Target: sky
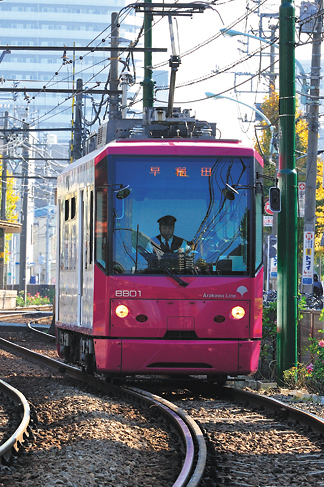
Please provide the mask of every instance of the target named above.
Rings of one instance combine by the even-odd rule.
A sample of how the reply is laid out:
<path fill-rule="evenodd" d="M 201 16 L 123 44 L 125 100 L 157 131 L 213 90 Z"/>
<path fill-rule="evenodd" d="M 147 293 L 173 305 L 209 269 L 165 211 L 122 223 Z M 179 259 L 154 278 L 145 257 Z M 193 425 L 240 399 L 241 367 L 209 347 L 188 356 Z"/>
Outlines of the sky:
<path fill-rule="evenodd" d="M 260 69 L 260 56 L 256 56 L 235 66 L 230 66 L 246 57 L 247 43 L 248 38 L 243 36 L 226 37 L 220 33 L 220 29 L 231 27 L 240 32 L 249 32 L 259 36 L 259 18 L 257 10 L 246 17 L 248 5 L 251 11 L 261 4 L 259 14 L 279 14 L 280 0 L 260 0 L 256 3 L 252 0 L 219 0 L 212 9 L 208 9 L 203 13 L 194 14 L 192 18 L 188 17 L 177 17 L 181 62 L 177 74 L 177 86 L 192 81 L 189 86 L 176 88 L 175 105 L 191 109 L 198 119 L 217 123 L 218 133 L 223 138 L 239 139 L 251 144 L 254 138 L 254 126 L 255 112 L 247 107 L 234 101 L 226 99 L 218 100 L 206 99 L 205 92 L 220 93 L 227 97 L 239 100 L 247 105 L 254 106 L 255 102 L 262 103 L 269 89 L 268 81 L 262 77 L 246 83 L 234 90 L 234 72 L 243 74 L 236 75 L 236 84 L 240 83 L 250 77 L 247 73 L 255 74 Z M 169 69 L 168 62 L 171 54 L 169 28 L 167 18 L 162 18 L 153 29 L 153 44 L 157 47 L 165 47 L 169 49 L 167 54 L 153 54 L 153 67 L 165 62 L 162 69 Z M 310 59 L 311 51 L 309 46 L 296 48 L 296 58 L 301 60 Z M 266 44 L 250 38 L 248 48 L 250 54 Z M 269 35 L 269 22 L 276 23 L 276 19 L 271 19 L 263 15 L 263 26 L 265 35 Z M 196 80 L 218 71 L 225 71 L 202 82 Z M 263 55 L 262 65 L 263 69 L 270 64 L 269 56 Z M 295 1 L 296 15 L 299 16 L 300 1 Z M 195 49 L 204 42 L 203 48 Z M 270 53 L 270 47 L 263 52 Z M 194 52 L 186 53 L 195 48 Z M 304 40 L 308 39 L 304 33 Z"/>

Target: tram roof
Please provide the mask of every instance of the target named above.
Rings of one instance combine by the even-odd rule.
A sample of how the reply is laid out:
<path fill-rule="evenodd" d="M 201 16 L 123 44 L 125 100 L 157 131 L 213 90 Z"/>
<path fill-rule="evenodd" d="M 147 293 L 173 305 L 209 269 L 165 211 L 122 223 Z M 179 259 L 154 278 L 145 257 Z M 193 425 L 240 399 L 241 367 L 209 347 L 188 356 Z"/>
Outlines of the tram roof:
<path fill-rule="evenodd" d="M 127 149 L 134 154 L 150 154 L 154 153 L 157 155 L 169 154 L 180 155 L 176 148 L 181 148 L 183 155 L 196 155 L 211 156 L 215 155 L 215 147 L 218 156 L 225 155 L 247 157 L 255 156 L 263 166 L 263 159 L 253 147 L 243 144 L 240 140 L 222 139 L 181 139 L 173 138 L 171 139 L 119 139 L 112 142 L 103 147 L 101 154 L 117 154 Z M 158 147 L 158 152 L 154 150 Z"/>
<path fill-rule="evenodd" d="M 158 155 L 168 154 L 174 151 L 174 155 L 179 155 L 176 148 L 180 146 L 183 151 L 183 155 L 210 155 L 214 155 L 215 146 L 219 155 L 246 156 L 248 157 L 255 156 L 263 166 L 262 157 L 257 153 L 253 147 L 243 144 L 242 141 L 235 139 L 179 139 L 175 138 L 169 139 L 151 139 L 120 139 L 114 140 L 109 143 L 98 148 L 70 164 L 66 167 L 58 177 L 58 179 L 67 172 L 91 160 L 96 160 L 97 156 L 109 154 L 117 154 L 127 149 L 134 154 L 151 154 L 152 152 Z M 153 151 L 159 146 L 158 152 Z"/>

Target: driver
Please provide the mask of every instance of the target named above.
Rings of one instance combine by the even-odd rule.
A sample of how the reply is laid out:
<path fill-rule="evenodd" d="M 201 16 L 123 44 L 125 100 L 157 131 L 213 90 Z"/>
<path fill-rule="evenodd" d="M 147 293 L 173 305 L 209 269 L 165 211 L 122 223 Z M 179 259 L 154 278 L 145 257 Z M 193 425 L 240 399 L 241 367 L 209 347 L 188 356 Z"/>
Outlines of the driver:
<path fill-rule="evenodd" d="M 182 246 L 185 251 L 187 246 L 187 242 L 183 239 L 174 235 L 175 222 L 177 221 L 175 217 L 171 215 L 166 215 L 157 220 L 159 226 L 160 234 L 155 237 L 158 242 L 159 242 L 159 246 L 164 253 L 170 253 L 179 250 Z"/>

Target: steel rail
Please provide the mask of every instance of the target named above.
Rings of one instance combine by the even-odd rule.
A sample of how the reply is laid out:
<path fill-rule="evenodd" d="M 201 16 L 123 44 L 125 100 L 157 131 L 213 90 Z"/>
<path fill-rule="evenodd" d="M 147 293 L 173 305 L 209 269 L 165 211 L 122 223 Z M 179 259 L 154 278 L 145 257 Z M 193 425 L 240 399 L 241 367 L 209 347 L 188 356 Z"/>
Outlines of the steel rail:
<path fill-rule="evenodd" d="M 39 318 L 41 319 L 37 319 L 32 322 L 28 322 L 27 325 L 28 329 L 34 333 L 42 335 L 48 339 L 51 340 L 56 340 L 56 336 L 43 331 L 33 327 L 32 325 L 35 324 L 37 325 L 37 323 L 42 321 L 45 318 Z"/>
<path fill-rule="evenodd" d="M 8 315 L 9 316 L 26 312 L 28 313 L 28 312 L 32 313 L 36 311 L 40 311 L 51 312 L 53 311 L 53 305 L 51 304 L 48 304 L 44 305 L 38 305 L 22 307 L 17 307 L 13 309 L 5 309 L 0 311 L 0 318 L 2 315 L 4 316 Z"/>
<path fill-rule="evenodd" d="M 86 383 L 106 393 L 111 394 L 124 399 L 127 398 L 135 402 L 139 401 L 150 407 L 154 405 L 159 408 L 159 412 L 167 417 L 168 421 L 172 421 L 176 426 L 179 435 L 186 448 L 186 454 L 181 471 L 172 487 L 198 487 L 203 475 L 206 464 L 207 450 L 201 430 L 198 426 L 186 413 L 176 406 L 160 397 L 139 389 L 128 387 L 117 386 L 106 382 L 102 379 L 87 374 L 79 369 L 15 344 L 0 337 L 0 346 L 13 352 L 18 353 L 36 362 L 44 365 L 75 379 Z M 198 444 L 198 453 L 194 453 L 197 448 L 194 446 Z"/>
<path fill-rule="evenodd" d="M 30 424 L 31 419 L 30 414 L 30 407 L 24 395 L 19 391 L 0 379 L 0 390 L 2 394 L 6 396 L 19 407 L 21 407 L 23 412 L 21 423 L 11 437 L 0 446 L 0 465 L 8 465 L 12 456 L 19 456 L 20 453 L 26 442 L 34 440 L 34 436 L 31 429 Z"/>
<path fill-rule="evenodd" d="M 276 399 L 266 396 L 233 387 L 226 386 L 222 388 L 222 393 L 225 397 L 236 400 L 243 400 L 255 405 L 260 406 L 266 409 L 274 411 L 281 415 L 286 419 L 290 419 L 303 425 L 311 428 L 319 433 L 324 434 L 324 419 L 311 413 L 297 409 Z"/>
<path fill-rule="evenodd" d="M 196 422 L 180 408 L 168 401 L 160 397 L 146 391 L 133 387 L 127 387 L 127 389 L 141 394 L 149 398 L 153 401 L 157 401 L 161 404 L 173 411 L 174 414 L 180 417 L 183 422 L 188 426 L 194 439 L 187 445 L 188 457 L 176 482 L 173 487 L 183 486 L 190 487 L 194 487 L 199 485 L 202 479 L 206 467 L 207 457 L 207 449 L 203 434 Z M 190 453 L 190 449 L 194 449 L 194 443 L 196 443 L 198 451 L 196 461 L 196 465 L 193 464 L 194 460 L 194 452 Z M 190 457 L 191 464 L 188 462 Z"/>

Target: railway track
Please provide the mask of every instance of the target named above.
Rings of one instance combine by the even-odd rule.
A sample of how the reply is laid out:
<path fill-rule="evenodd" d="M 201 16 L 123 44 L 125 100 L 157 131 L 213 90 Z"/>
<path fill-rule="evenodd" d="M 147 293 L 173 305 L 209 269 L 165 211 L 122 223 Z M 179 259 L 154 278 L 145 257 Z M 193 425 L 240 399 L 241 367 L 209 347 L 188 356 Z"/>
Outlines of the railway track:
<path fill-rule="evenodd" d="M 324 435 L 324 419 L 298 409 L 273 398 L 230 387 L 222 388 L 211 403 L 210 419 L 202 418 L 200 411 L 210 399 L 202 399 L 200 403 L 191 398 L 201 395 L 196 381 L 197 389 L 188 402 L 188 408 L 184 402 L 173 401 L 178 397 L 174 392 L 170 393 L 172 404 L 167 400 L 159 397 L 153 392 L 144 391 L 135 387 L 130 381 L 123 388 L 104 383 L 107 388 L 119 397 L 125 397 L 142 403 L 144 396 L 148 407 L 158 408 L 158 403 L 170 408 L 170 417 L 177 413 L 180 422 L 185 421 L 187 429 L 181 431 L 182 442 L 188 454 L 183 464 L 184 469 L 178 477 L 176 485 L 218 486 L 233 485 L 240 487 L 298 485 L 324 486 L 324 457 L 321 452 L 324 445 L 319 434 Z M 68 374 L 70 368 L 73 377 L 81 372 L 60 362 L 58 366 Z M 290 448 L 284 454 L 276 450 L 276 444 L 283 448 L 282 439 Z M 273 430 L 272 444 L 263 445 L 264 437 Z M 300 479 L 294 483 L 290 471 L 301 471 Z M 87 383 L 94 384 L 94 378 L 81 373 Z M 195 437 L 191 430 L 198 426 L 198 433 Z M 248 449 L 249 443 L 253 444 L 253 455 Z M 286 484 L 284 479 L 286 475 L 291 480 Z M 140 386 L 146 388 L 145 381 Z M 99 379 L 100 387 L 103 381 Z M 259 427 L 260 433 L 255 432 Z"/>
<path fill-rule="evenodd" d="M 205 469 L 207 454 L 207 450 L 203 435 L 200 429 L 189 416 L 171 403 L 157 396 L 141 390 L 137 388 L 124 387 L 120 387 L 110 384 L 99 378 L 91 376 L 76 368 L 62 363 L 62 362 L 40 354 L 6 340 L 0 338 L 0 346 L 14 353 L 18 353 L 45 366 L 53 369 L 79 381 L 81 381 L 97 389 L 103 393 L 112 394 L 124 400 L 132 401 L 136 404 L 140 404 L 148 408 L 157 408 L 158 414 L 164 416 L 168 422 L 172 423 L 177 432 L 178 436 L 181 440 L 185 453 L 180 473 L 172 487 L 197 487 L 200 483 Z"/>
<path fill-rule="evenodd" d="M 30 407 L 24 395 L 16 389 L 0 379 L 0 391 L 1 395 L 9 399 L 10 402 L 14 404 L 14 411 L 10 407 L 10 414 L 13 414 L 21 416 L 21 420 L 17 428 L 9 438 L 0 445 L 0 465 L 8 466 L 13 457 L 20 456 L 28 444 L 29 443 L 34 440 L 34 435 L 32 429 L 36 422 L 35 414 L 33 418 L 32 417 Z"/>
<path fill-rule="evenodd" d="M 229 387 L 223 387 L 217 395 L 206 392 L 190 394 L 183 398 L 173 396 L 176 403 L 186 410 L 200 426 L 204 434 L 209 452 L 206 471 L 212 480 L 214 486 L 259 487 L 307 486 L 324 487 L 323 419 L 278 400 Z"/>
<path fill-rule="evenodd" d="M 2 310 L 0 312 L 0 321 L 1 321 L 8 318 L 24 317 L 34 313 L 47 313 L 52 314 L 53 312 L 53 305 L 41 305 L 37 306 L 19 307 L 18 307 L 14 309 Z"/>

